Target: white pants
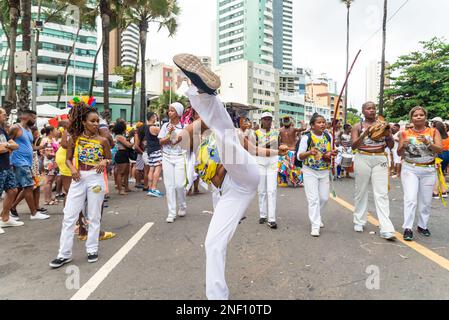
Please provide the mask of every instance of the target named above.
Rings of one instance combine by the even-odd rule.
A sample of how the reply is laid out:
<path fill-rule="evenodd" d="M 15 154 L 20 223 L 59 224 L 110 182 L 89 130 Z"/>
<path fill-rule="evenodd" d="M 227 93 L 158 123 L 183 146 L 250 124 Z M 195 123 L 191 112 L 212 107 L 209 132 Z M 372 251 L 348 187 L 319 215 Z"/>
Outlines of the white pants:
<path fill-rule="evenodd" d="M 72 180 L 67 196 L 66 204 L 64 208 L 64 217 L 62 225 L 58 258 L 71 258 L 72 255 L 73 241 L 76 222 L 79 217 L 79 213 L 84 210 L 87 199 L 87 220 L 89 221 L 88 228 L 88 235 L 86 245 L 86 250 L 88 254 L 98 252 L 98 248 L 100 229 L 101 214 L 105 191 L 105 183 L 103 174 L 99 174 L 94 170 L 89 171 L 80 171 L 81 179 L 77 182 Z M 101 192 L 96 193 L 91 189 L 96 186 L 101 186 Z"/>
<path fill-rule="evenodd" d="M 179 209 L 186 209 L 186 192 L 185 188 L 186 174 L 186 164 L 184 155 L 169 155 L 163 152 L 163 158 L 162 163 L 164 184 L 166 189 L 166 195 L 168 207 L 168 217 L 176 218 L 177 212 L 177 201 L 178 199 Z"/>
<path fill-rule="evenodd" d="M 403 168 L 401 173 L 401 177 L 404 194 L 404 220 L 403 229 L 412 229 L 414 221 L 416 209 L 418 208 L 418 226 L 426 230 L 427 228 L 431 207 L 433 188 L 436 182 L 436 172 L 435 168 L 431 168 L 414 166 L 404 162 Z"/>
<path fill-rule="evenodd" d="M 368 190 L 370 179 L 372 184 L 375 204 L 381 232 L 395 232 L 394 227 L 389 217 L 390 212 L 389 207 L 388 186 L 389 174 L 387 158 L 385 155 L 374 156 L 370 155 L 364 155 L 359 153 L 355 155 L 354 163 L 355 181 L 355 201 L 354 224 L 365 226 L 367 220 Z"/>
<path fill-rule="evenodd" d="M 214 131 L 217 143 L 220 158 L 227 172 L 221 187 L 221 194 L 216 203 L 205 241 L 206 259 L 206 294 L 208 299 L 228 299 L 229 291 L 225 279 L 225 268 L 227 245 L 232 238 L 240 220 L 254 197 L 259 183 L 259 177 L 258 166 L 255 160 L 242 146 L 236 132 L 231 119 L 218 97 L 206 94 L 198 94 L 196 88 L 192 86 L 187 94 L 193 107 L 207 126 Z"/>
<path fill-rule="evenodd" d="M 308 212 L 311 225 L 313 229 L 320 228 L 321 220 L 321 212 L 323 209 L 329 198 L 330 181 L 329 176 L 329 170 L 314 170 L 306 166 L 304 166 L 302 171 L 303 175 L 305 191 L 308 203 Z"/>
<path fill-rule="evenodd" d="M 259 202 L 260 214 L 260 218 L 268 218 L 269 222 L 276 222 L 276 212 L 277 178 L 278 172 L 277 168 L 278 162 L 278 156 L 274 156 L 272 157 L 257 157 L 256 160 L 259 166 L 260 181 L 258 186 Z"/>

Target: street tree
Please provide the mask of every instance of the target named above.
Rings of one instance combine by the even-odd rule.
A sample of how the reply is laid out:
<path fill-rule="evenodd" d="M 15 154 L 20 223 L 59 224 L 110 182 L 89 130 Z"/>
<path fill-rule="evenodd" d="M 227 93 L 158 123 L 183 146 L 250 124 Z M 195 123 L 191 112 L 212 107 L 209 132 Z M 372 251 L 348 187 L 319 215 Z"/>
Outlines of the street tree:
<path fill-rule="evenodd" d="M 410 109 L 418 105 L 425 107 L 429 113 L 429 117 L 439 116 L 445 119 L 449 119 L 449 43 L 444 39 L 434 37 L 428 41 L 422 41 L 422 50 L 412 52 L 406 55 L 400 56 L 396 62 L 390 66 L 390 78 L 392 82 L 389 88 L 385 90 L 385 100 L 384 98 L 386 117 L 391 121 L 407 120 Z"/>

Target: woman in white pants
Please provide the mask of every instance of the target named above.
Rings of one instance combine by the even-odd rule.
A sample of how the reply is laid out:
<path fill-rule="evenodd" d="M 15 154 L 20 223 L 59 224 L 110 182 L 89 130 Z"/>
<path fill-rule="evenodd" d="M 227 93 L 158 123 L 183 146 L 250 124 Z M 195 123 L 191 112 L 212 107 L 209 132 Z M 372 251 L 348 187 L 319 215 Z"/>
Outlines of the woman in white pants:
<path fill-rule="evenodd" d="M 403 236 L 405 241 L 409 241 L 413 240 L 413 227 L 416 209 L 418 208 L 418 219 L 417 232 L 427 237 L 431 235 L 428 226 L 428 222 L 430 215 L 433 189 L 437 175 L 435 167 L 435 159 L 438 153 L 442 153 L 442 140 L 439 131 L 434 128 L 426 127 L 427 117 L 427 112 L 422 106 L 416 106 L 410 112 L 410 120 L 414 126 L 404 131 L 399 137 L 399 141 L 398 154 L 402 156 L 404 160 L 402 168 L 401 177 L 404 194 L 404 222 L 403 226 L 404 232 Z"/>
<path fill-rule="evenodd" d="M 321 215 L 323 209 L 329 198 L 330 168 L 330 164 L 331 156 L 337 156 L 337 150 L 332 150 L 332 138 L 325 132 L 326 126 L 326 121 L 324 117 L 315 113 L 310 120 L 311 132 L 302 136 L 297 156 L 299 160 L 303 160 L 303 168 L 304 186 L 308 204 L 308 211 L 311 224 L 311 235 L 317 238 L 320 234 L 320 228 L 324 226 Z"/>
<path fill-rule="evenodd" d="M 192 106 L 198 113 L 201 119 L 196 121 L 186 129 L 187 135 L 184 140 L 198 153 L 199 164 L 197 166 L 199 176 L 207 183 L 211 183 L 220 190 L 220 194 L 215 204 L 214 213 L 211 220 L 205 242 L 206 258 L 206 294 L 208 299 L 228 299 L 229 293 L 225 278 L 225 266 L 227 246 L 245 212 L 255 195 L 259 181 L 258 165 L 252 156 L 244 149 L 254 147 L 254 151 L 270 155 L 272 150 L 256 148 L 246 138 L 242 143 L 239 138 L 229 115 L 226 111 L 223 104 L 215 95 L 215 90 L 219 88 L 220 82 L 219 78 L 207 68 L 203 66 L 198 58 L 192 55 L 181 54 L 174 57 L 174 62 L 190 79 L 194 85 L 189 90 L 187 94 Z M 194 145 L 198 131 L 204 136 L 198 150 Z M 273 150 L 273 155 L 277 154 L 277 150 Z"/>
<path fill-rule="evenodd" d="M 89 224 L 86 247 L 88 262 L 92 263 L 98 261 L 98 249 L 101 213 L 106 188 L 105 184 L 104 173 L 111 158 L 111 150 L 108 140 L 99 135 L 99 115 L 94 108 L 83 102 L 79 102 L 74 105 L 69 115 L 71 124 L 69 128 L 70 138 L 68 143 L 66 164 L 70 168 L 73 180 L 70 186 L 65 204 L 58 257 L 49 264 L 53 268 L 58 268 L 72 260 L 73 240 L 76 222 L 87 201 L 87 220 Z"/>
<path fill-rule="evenodd" d="M 180 122 L 180 118 L 183 114 L 184 108 L 181 103 L 175 102 L 169 106 L 168 114 L 169 122 L 164 124 L 161 129 L 158 136 L 162 150 L 163 157 L 162 162 L 163 178 L 166 191 L 166 195 L 168 207 L 168 216 L 166 220 L 167 223 L 173 223 L 177 216 L 182 217 L 186 216 L 186 193 L 185 189 L 186 181 L 186 165 L 187 161 L 186 154 L 186 150 L 182 149 L 177 138 L 177 134 L 182 131 L 184 127 Z M 179 205 L 178 213 L 176 210 Z"/>
<path fill-rule="evenodd" d="M 278 164 L 278 156 L 265 156 L 261 155 L 255 158 L 259 166 L 260 180 L 258 188 L 260 216 L 259 221 L 260 224 L 267 224 L 270 228 L 275 229 L 277 228 L 276 217 L 276 207 Z M 272 121 L 273 117 L 270 112 L 264 112 L 261 116 L 261 128 L 255 131 L 255 137 L 256 145 L 265 148 L 277 149 L 279 145 L 279 131 L 272 129 Z"/>

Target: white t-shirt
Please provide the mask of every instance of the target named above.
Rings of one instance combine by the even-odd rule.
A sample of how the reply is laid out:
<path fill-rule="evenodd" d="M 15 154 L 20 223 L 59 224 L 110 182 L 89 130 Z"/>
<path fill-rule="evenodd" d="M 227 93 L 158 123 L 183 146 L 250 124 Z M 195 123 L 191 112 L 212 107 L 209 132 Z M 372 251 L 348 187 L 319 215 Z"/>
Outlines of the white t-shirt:
<path fill-rule="evenodd" d="M 171 155 L 182 155 L 186 153 L 186 150 L 182 149 L 180 145 L 178 144 L 174 145 L 170 144 L 166 144 L 161 146 L 162 148 L 162 152 Z M 169 124 L 169 122 L 163 125 L 158 136 L 159 140 L 160 139 L 166 138 L 169 134 L 169 132 L 167 128 Z M 181 123 L 179 123 L 175 126 L 175 130 L 171 133 L 171 137 L 174 141 L 176 139 L 176 135 L 182 131 L 184 127 Z"/>

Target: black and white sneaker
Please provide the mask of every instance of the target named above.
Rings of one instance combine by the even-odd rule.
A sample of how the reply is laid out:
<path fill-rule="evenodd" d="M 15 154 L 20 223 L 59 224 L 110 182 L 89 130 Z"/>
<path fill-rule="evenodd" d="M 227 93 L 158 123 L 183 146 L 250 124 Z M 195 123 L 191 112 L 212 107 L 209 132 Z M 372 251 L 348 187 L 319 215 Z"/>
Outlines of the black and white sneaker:
<path fill-rule="evenodd" d="M 38 208 L 37 211 L 40 213 L 45 214 L 49 211 L 45 208 Z"/>
<path fill-rule="evenodd" d="M 55 269 L 60 267 L 72 261 L 72 258 L 57 258 L 50 262 L 49 266 Z"/>
<path fill-rule="evenodd" d="M 93 263 L 98 261 L 98 253 L 91 253 L 89 254 L 88 255 L 88 261 L 89 263 Z"/>
<path fill-rule="evenodd" d="M 11 216 L 16 219 L 19 219 L 20 218 L 18 214 L 16 209 L 12 209 L 11 207 L 10 212 L 10 216 Z"/>
<path fill-rule="evenodd" d="M 277 229 L 277 223 L 273 221 L 270 221 L 266 224 L 272 229 Z"/>

